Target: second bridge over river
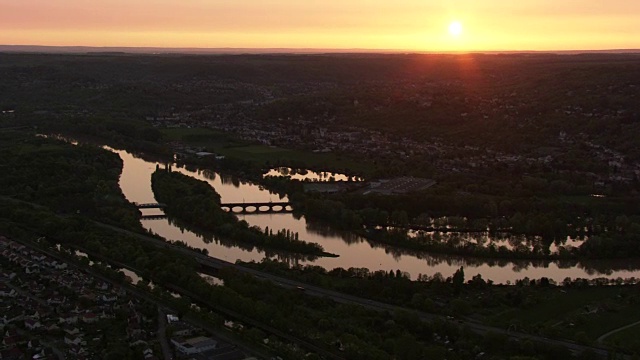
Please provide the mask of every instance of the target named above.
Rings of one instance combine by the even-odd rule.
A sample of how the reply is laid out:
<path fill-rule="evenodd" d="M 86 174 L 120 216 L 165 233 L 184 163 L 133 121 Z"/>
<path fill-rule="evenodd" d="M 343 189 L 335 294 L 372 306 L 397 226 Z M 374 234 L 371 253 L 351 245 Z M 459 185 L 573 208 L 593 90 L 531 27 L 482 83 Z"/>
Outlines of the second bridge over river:
<path fill-rule="evenodd" d="M 230 212 L 247 214 L 254 213 L 283 213 L 292 212 L 291 202 L 243 202 L 241 203 L 223 203 L 220 205 L 222 209 Z"/>
<path fill-rule="evenodd" d="M 293 210 L 290 202 L 244 202 L 240 203 L 223 203 L 219 206 L 224 210 L 229 212 L 245 214 L 284 213 L 292 212 Z M 136 203 L 136 206 L 141 209 L 148 209 L 157 208 L 162 209 L 166 207 L 166 205 L 161 203 L 152 203 L 140 204 Z M 143 218 L 160 218 L 165 217 L 162 215 L 151 215 L 147 216 L 143 216 Z"/>

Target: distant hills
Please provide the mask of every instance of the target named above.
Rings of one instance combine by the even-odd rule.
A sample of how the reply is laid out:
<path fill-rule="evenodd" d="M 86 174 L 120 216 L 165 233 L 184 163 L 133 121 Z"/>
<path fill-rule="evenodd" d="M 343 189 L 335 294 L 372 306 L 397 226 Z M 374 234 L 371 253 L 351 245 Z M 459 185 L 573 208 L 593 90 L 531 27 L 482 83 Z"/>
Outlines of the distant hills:
<path fill-rule="evenodd" d="M 458 53 L 456 52 L 435 52 L 408 50 L 376 49 L 330 49 L 308 48 L 174 48 L 152 47 L 102 47 L 80 46 L 52 46 L 30 45 L 0 45 L 0 52 L 37 53 L 102 54 L 183 54 L 292 54 L 351 53 Z M 512 53 L 542 53 L 565 54 L 570 55 L 584 53 L 595 53 L 618 54 L 629 53 L 640 54 L 640 49 L 609 49 L 607 50 L 570 50 L 548 51 L 472 51 L 469 53 L 484 53 L 489 54 Z"/>

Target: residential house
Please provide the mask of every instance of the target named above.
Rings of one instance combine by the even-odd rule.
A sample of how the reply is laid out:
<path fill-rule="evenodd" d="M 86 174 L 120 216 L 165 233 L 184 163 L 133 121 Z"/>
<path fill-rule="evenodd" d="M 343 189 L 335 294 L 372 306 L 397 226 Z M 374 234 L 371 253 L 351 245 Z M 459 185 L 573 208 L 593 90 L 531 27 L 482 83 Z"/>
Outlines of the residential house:
<path fill-rule="evenodd" d="M 50 305 L 60 305 L 64 303 L 65 303 L 66 299 L 64 296 L 59 295 L 55 295 L 47 299 L 47 304 Z"/>
<path fill-rule="evenodd" d="M 75 336 L 80 334 L 80 330 L 76 327 L 72 327 L 74 328 L 64 328 L 64 332 L 68 335 L 71 336 Z"/>
<path fill-rule="evenodd" d="M 64 343 L 68 345 L 82 345 L 84 342 L 81 336 L 77 336 L 65 335 L 64 339 Z"/>
<path fill-rule="evenodd" d="M 26 319 L 24 322 L 25 328 L 29 330 L 34 330 L 39 328 L 43 326 L 41 324 L 39 321 L 32 319 Z"/>
<path fill-rule="evenodd" d="M 0 283 L 0 297 L 15 297 L 17 293 L 16 293 L 15 289 L 11 288 L 7 285 L 3 283 Z"/>
<path fill-rule="evenodd" d="M 114 302 L 117 301 L 118 297 L 117 295 L 113 294 L 102 294 L 104 295 L 100 296 L 100 300 L 106 303 Z"/>
<path fill-rule="evenodd" d="M 91 312 L 88 312 L 82 315 L 82 321 L 86 323 L 94 323 L 98 321 L 100 319 L 95 314 Z"/>
<path fill-rule="evenodd" d="M 69 313 L 65 313 L 67 314 L 64 314 L 59 317 L 59 321 L 60 323 L 69 324 L 75 324 L 78 322 L 78 318 L 77 314 Z"/>

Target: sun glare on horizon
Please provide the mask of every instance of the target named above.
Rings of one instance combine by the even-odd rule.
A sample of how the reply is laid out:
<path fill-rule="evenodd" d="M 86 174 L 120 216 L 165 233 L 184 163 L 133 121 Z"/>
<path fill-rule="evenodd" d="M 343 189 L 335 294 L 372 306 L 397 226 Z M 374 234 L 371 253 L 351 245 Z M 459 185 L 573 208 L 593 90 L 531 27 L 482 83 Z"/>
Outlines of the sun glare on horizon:
<path fill-rule="evenodd" d="M 462 24 L 458 21 L 454 21 L 450 23 L 449 28 L 449 32 L 452 36 L 457 37 L 461 35 L 463 31 L 463 29 Z"/>
<path fill-rule="evenodd" d="M 83 0 L 0 0 L 0 45 L 14 45 L 124 47 L 271 49 L 363 50 L 432 51 L 535 51 L 640 49 L 640 29 L 635 15 L 640 14 L 640 0 L 579 0 L 572 1 L 540 0 L 536 1 L 472 0 L 439 1 L 407 0 L 392 2 L 381 0 L 355 1 L 331 0 L 321 1 L 279 0 L 275 1 L 253 0 L 236 1 L 176 0 L 107 0 L 98 2 Z"/>

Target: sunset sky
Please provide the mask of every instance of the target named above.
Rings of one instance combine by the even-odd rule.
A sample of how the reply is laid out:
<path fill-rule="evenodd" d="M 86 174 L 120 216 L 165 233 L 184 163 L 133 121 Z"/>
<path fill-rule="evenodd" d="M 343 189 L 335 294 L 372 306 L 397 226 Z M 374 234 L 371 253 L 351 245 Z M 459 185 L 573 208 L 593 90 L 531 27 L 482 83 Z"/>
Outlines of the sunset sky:
<path fill-rule="evenodd" d="M 457 0 L 443 1 L 421 0 L 111 0 L 0 0 L 0 45 L 24 45 L 184 47 L 375 49 L 430 51 L 635 49 L 640 48 L 640 0 Z M 462 25 L 462 34 L 452 35 L 448 29 L 456 20 Z"/>

